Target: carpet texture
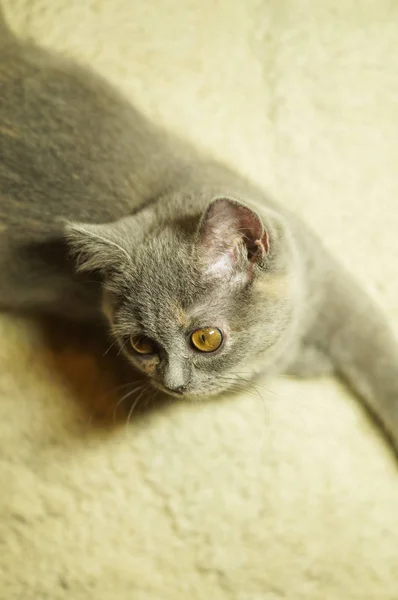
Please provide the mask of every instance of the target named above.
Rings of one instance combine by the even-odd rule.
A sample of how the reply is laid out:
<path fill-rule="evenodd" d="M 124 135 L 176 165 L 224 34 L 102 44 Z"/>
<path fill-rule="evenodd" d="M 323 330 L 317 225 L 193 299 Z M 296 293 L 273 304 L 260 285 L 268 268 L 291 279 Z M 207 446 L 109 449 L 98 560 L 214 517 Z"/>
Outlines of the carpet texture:
<path fill-rule="evenodd" d="M 2 316 L 0 322 L 0 594 L 1 600 L 398 600 L 398 468 L 386 443 L 355 399 L 332 379 L 302 382 L 284 379 L 263 381 L 257 391 L 198 406 L 174 404 L 132 419 L 129 426 L 114 407 L 121 395 L 105 359 L 95 356 L 84 332 L 73 334 Z M 2 0 L 12 29 L 92 65 L 125 91 L 151 117 L 185 135 L 264 185 L 272 194 L 302 214 L 385 308 L 393 327 L 398 327 L 398 142 L 398 4 L 387 0 L 322 0 L 247 0 L 243 2 L 224 0 Z"/>

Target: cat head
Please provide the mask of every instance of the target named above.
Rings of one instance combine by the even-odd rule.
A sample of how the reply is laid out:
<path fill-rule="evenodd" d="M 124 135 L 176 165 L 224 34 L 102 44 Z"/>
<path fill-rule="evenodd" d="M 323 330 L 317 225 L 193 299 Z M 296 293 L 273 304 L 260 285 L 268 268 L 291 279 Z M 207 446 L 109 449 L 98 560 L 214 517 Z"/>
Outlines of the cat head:
<path fill-rule="evenodd" d="M 194 216 L 190 219 L 158 222 L 150 208 L 116 222 L 103 225 L 70 224 L 67 228 L 67 238 L 81 272 L 98 271 L 102 273 L 104 290 L 103 308 L 112 332 L 123 352 L 136 367 L 148 376 L 155 387 L 171 394 L 194 396 L 215 394 L 247 378 L 262 364 L 282 339 L 291 319 L 292 296 L 283 230 L 275 223 L 264 223 L 256 212 L 240 202 L 226 198 L 217 198 L 210 202 L 203 214 Z"/>

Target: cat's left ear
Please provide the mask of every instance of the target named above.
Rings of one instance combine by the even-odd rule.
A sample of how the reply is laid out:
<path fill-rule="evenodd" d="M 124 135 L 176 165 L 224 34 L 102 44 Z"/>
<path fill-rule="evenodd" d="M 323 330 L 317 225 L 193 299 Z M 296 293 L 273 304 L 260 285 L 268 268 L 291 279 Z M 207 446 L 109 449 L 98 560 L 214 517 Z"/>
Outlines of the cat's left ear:
<path fill-rule="evenodd" d="M 108 272 L 116 269 L 130 262 L 131 258 L 129 251 L 129 241 L 132 236 L 132 232 L 131 225 L 129 228 L 126 218 L 122 220 L 104 224 L 92 224 L 72 223 L 68 222 L 64 227 L 64 233 L 68 247 L 76 261 L 76 267 L 79 272 L 97 271 Z"/>
<path fill-rule="evenodd" d="M 218 198 L 209 205 L 202 218 L 199 229 L 199 244 L 208 266 L 208 272 L 215 275 L 225 276 L 241 271 L 248 271 L 253 265 L 262 263 L 270 251 L 270 242 L 268 233 L 257 213 L 247 206 L 235 200 L 227 198 Z"/>

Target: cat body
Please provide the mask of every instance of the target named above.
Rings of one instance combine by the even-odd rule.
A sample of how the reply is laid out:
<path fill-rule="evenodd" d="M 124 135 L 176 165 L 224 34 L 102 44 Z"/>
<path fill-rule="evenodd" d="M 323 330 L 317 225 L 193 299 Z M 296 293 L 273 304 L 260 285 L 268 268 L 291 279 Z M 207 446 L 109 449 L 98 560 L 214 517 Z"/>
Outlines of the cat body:
<path fill-rule="evenodd" d="M 176 396 L 201 397 L 227 390 L 242 372 L 248 378 L 260 373 L 306 376 L 335 371 L 352 387 L 398 443 L 398 344 L 382 312 L 324 248 L 316 236 L 294 215 L 271 200 L 254 184 L 152 124 L 102 78 L 81 67 L 30 44 L 18 41 L 0 24 L 0 309 L 51 314 L 86 321 L 103 321 L 133 364 L 148 376 L 154 386 Z"/>

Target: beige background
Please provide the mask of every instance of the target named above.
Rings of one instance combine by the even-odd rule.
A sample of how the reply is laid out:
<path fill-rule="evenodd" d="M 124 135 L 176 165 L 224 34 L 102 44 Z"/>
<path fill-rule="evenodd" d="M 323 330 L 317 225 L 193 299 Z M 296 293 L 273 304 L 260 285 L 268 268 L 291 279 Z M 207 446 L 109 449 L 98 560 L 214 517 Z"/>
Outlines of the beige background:
<path fill-rule="evenodd" d="M 55 331 L 52 346 L 38 327 L 7 317 L 0 319 L 0 598 L 7 600 L 131 600 L 396 600 L 398 596 L 398 471 L 388 447 L 355 400 L 334 380 L 301 383 L 284 380 L 263 382 L 259 396 L 247 395 L 200 406 L 176 405 L 148 415 L 125 427 L 121 419 L 101 428 L 91 416 L 99 403 L 105 413 L 122 394 L 108 395 L 114 384 L 96 363 L 81 339 L 74 344 Z M 91 64 L 120 86 L 152 117 L 185 134 L 262 183 L 271 193 L 303 214 L 384 306 L 393 326 L 398 327 L 398 141 L 398 3 L 386 0 L 322 0 L 186 0 L 3 0 L 12 28 Z"/>

